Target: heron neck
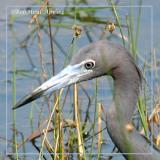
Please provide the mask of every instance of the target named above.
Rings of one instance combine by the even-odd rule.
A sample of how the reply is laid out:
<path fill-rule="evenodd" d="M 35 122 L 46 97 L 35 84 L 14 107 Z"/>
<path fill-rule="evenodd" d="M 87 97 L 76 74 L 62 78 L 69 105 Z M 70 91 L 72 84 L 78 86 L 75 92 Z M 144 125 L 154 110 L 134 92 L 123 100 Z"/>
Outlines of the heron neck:
<path fill-rule="evenodd" d="M 126 68 L 126 70 L 122 70 L 120 67 L 113 72 L 114 74 L 114 89 L 113 100 L 113 104 L 109 111 L 111 116 L 112 115 L 113 115 L 118 118 L 119 117 L 121 122 L 128 123 L 131 121 L 134 110 L 135 109 L 138 98 L 139 92 L 140 82 L 140 78 L 137 72 L 134 67 L 132 72 Z M 129 73 L 131 72 L 132 74 Z"/>
<path fill-rule="evenodd" d="M 123 79 L 115 79 L 114 84 L 115 92 L 113 96 L 114 104 L 114 105 L 111 109 L 110 107 L 110 112 L 116 116 L 116 117 L 120 116 L 122 122 L 123 120 L 126 123 L 130 122 L 132 118 L 133 113 L 135 109 L 138 98 L 139 90 L 139 85 L 135 83 L 134 84 L 134 79 L 130 78 L 125 79 L 121 78 Z"/>
<path fill-rule="evenodd" d="M 138 132 L 134 127 L 132 131 L 128 131 L 126 128 L 126 125 L 131 123 L 133 113 L 136 106 L 137 100 L 138 98 L 140 81 L 139 74 L 134 69 L 131 73 L 133 74 L 126 73 L 128 72 L 121 72 L 121 70 L 117 70 L 119 71 L 114 72 L 114 86 L 115 90 L 113 98 L 113 103 L 109 110 L 109 111 L 106 115 L 106 121 L 108 132 L 114 143 L 117 147 L 121 153 L 145 153 L 145 154 L 140 155 L 136 154 L 132 155 L 127 154 L 123 155 L 128 159 L 139 160 L 158 160 L 159 157 L 160 159 L 160 154 L 155 150 L 153 150 L 153 151 L 155 155 L 150 155 L 146 154 L 146 153 L 150 153 L 150 147 L 151 147 L 147 142 Z"/>

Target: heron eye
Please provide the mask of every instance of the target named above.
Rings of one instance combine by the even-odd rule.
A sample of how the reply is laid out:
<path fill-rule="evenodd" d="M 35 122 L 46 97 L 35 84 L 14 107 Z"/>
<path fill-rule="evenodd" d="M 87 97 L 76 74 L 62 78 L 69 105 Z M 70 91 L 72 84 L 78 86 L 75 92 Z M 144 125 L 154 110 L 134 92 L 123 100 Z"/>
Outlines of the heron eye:
<path fill-rule="evenodd" d="M 85 64 L 85 68 L 88 70 L 94 68 L 95 64 L 95 63 L 91 61 L 92 62 L 88 62 Z"/>

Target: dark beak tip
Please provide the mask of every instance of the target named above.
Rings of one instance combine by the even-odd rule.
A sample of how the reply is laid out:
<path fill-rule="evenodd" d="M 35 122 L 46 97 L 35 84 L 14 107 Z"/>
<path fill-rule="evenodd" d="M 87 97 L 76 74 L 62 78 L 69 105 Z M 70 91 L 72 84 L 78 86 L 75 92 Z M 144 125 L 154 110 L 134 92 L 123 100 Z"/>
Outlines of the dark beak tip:
<path fill-rule="evenodd" d="M 15 110 L 21 107 L 23 104 L 20 104 L 16 103 L 12 108 L 12 110 Z"/>

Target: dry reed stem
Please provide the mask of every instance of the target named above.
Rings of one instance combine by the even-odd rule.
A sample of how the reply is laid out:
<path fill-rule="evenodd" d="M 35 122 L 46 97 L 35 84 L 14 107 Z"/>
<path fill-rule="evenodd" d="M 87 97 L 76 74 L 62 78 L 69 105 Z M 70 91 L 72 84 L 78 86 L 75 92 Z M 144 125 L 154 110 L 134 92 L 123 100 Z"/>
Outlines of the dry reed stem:
<path fill-rule="evenodd" d="M 44 50 L 42 44 L 42 35 L 40 31 L 40 28 L 39 23 L 40 22 L 36 21 L 37 23 L 37 27 L 38 31 L 37 29 L 38 41 L 38 46 L 40 54 L 40 59 L 42 70 L 42 76 L 44 79 L 45 81 L 47 77 L 47 73 L 45 71 L 44 63 L 45 65 L 44 58 Z"/>
<path fill-rule="evenodd" d="M 77 90 L 77 86 L 75 83 L 74 88 L 74 100 L 75 114 L 75 118 L 77 131 L 78 137 L 78 145 L 79 147 L 78 148 L 80 160 L 81 158 L 82 160 L 85 155 L 85 150 L 83 145 L 83 141 L 81 129 L 80 118 L 78 106 L 78 95 Z"/>
<path fill-rule="evenodd" d="M 59 101 L 59 99 L 57 98 L 54 106 L 49 119 L 48 122 L 46 129 L 46 131 L 44 135 L 43 142 L 42 140 L 42 145 L 39 156 L 39 160 L 41 160 L 42 156 L 43 149 L 45 140 L 47 136 L 48 131 L 50 126 L 51 121 L 54 113 Z M 60 96 L 61 96 L 63 91 L 63 87 L 60 91 L 59 97 Z"/>
<path fill-rule="evenodd" d="M 102 131 L 101 133 L 102 127 L 102 118 L 101 120 L 102 114 L 102 108 L 101 103 L 98 103 L 98 134 L 99 132 L 98 137 L 98 153 L 99 153 L 101 149 L 102 139 Z"/>
<path fill-rule="evenodd" d="M 47 137 L 46 135 L 46 138 L 44 142 L 44 143 L 46 147 L 49 152 L 49 153 L 53 153 L 54 151 L 54 150 Z M 44 132 L 42 133 L 47 134 L 46 132 L 49 132 L 45 130 L 42 131 Z"/>
<path fill-rule="evenodd" d="M 58 140 L 62 137 L 59 136 L 61 135 L 60 132 L 61 131 L 59 131 L 57 135 L 56 143 L 55 148 L 54 154 L 55 156 L 54 160 L 55 160 L 59 159 L 59 155 L 57 155 L 58 149 L 60 144 L 59 143 L 60 141 Z M 62 121 L 60 124 L 60 130 L 62 129 Z"/>
<path fill-rule="evenodd" d="M 40 31 L 40 25 L 38 19 L 38 17 L 40 14 L 45 8 L 48 2 L 48 0 L 45 0 L 44 4 L 42 5 L 41 6 L 39 10 L 39 12 L 38 12 L 32 16 L 32 18 L 29 23 L 30 25 L 34 22 L 36 23 L 37 27 L 38 42 L 38 46 L 40 54 L 40 59 L 42 70 L 42 76 L 44 79 L 45 81 L 47 77 L 46 71 L 45 73 L 44 63 L 45 65 L 44 60 L 44 51 L 42 45 L 42 35 Z"/>
<path fill-rule="evenodd" d="M 63 129 L 64 124 L 63 120 L 62 120 L 59 108 L 59 102 L 58 105 L 56 107 L 56 116 L 55 114 L 56 118 L 56 127 L 55 132 L 57 136 L 58 134 L 56 141 L 56 148 L 54 154 L 55 152 L 55 159 L 59 159 L 63 160 L 65 156 L 63 154 L 59 155 L 56 154 L 59 153 L 64 153 L 64 149 L 63 136 L 62 127 Z M 55 94 L 55 100 L 57 96 Z"/>
<path fill-rule="evenodd" d="M 35 13 L 32 17 L 29 23 L 29 27 L 33 22 L 37 21 L 37 19 L 41 12 L 46 8 L 48 1 L 49 0 L 45 0 L 43 4 L 41 6 L 39 10 L 39 12 Z"/>

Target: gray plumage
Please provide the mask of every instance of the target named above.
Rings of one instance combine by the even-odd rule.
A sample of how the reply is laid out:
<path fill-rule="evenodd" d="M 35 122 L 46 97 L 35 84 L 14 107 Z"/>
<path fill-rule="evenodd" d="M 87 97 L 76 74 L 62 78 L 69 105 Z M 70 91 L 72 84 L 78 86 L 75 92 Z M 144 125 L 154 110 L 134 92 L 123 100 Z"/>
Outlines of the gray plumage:
<path fill-rule="evenodd" d="M 141 160 L 160 160 L 160 152 L 149 144 L 145 138 L 140 135 L 136 129 L 130 132 L 125 129 L 126 125 L 131 123 L 132 119 L 132 115 L 136 107 L 137 102 L 142 79 L 141 73 L 139 69 L 135 63 L 132 57 L 124 47 L 116 44 L 107 40 L 100 40 L 85 47 L 80 49 L 78 53 L 74 55 L 69 66 L 53 79 L 45 83 L 47 84 L 43 84 L 37 89 L 41 89 L 41 93 L 44 89 L 46 91 L 48 87 L 52 92 L 57 89 L 59 89 L 68 85 L 106 75 L 112 76 L 114 80 L 114 87 L 113 102 L 110 108 L 108 113 L 106 113 L 106 124 L 108 132 L 114 143 L 126 159 Z M 29 94 L 29 101 L 25 98 L 25 102 L 29 103 L 33 94 L 35 98 L 37 93 L 36 94 L 37 88 L 33 93 Z M 23 104 L 23 100 L 14 107 L 17 108 Z M 54 80 L 54 86 L 52 84 Z"/>

